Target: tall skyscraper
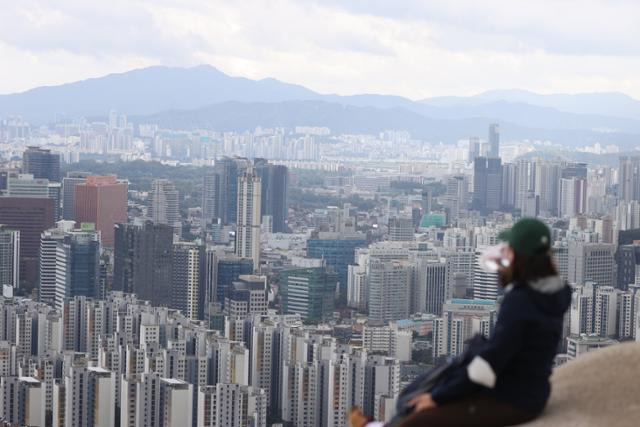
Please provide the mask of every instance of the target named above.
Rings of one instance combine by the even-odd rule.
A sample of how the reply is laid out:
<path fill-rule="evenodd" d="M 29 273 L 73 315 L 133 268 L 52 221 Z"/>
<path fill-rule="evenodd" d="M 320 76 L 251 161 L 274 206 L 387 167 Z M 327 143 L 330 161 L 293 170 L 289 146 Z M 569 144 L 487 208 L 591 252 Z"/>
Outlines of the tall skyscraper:
<path fill-rule="evenodd" d="M 203 318 L 204 300 L 204 253 L 203 248 L 192 242 L 180 242 L 173 245 L 173 263 L 171 294 L 171 307 L 180 310 L 187 317 L 194 320 Z"/>
<path fill-rule="evenodd" d="M 210 222 L 214 219 L 219 219 L 222 224 L 234 223 L 237 219 L 237 203 L 238 179 L 250 165 L 249 160 L 242 158 L 234 158 L 224 157 L 221 159 L 217 160 L 213 168 L 206 171 L 203 184 L 203 217 L 205 222 Z"/>
<path fill-rule="evenodd" d="M 20 283 L 20 268 L 19 264 L 20 260 L 20 231 L 0 225 L 0 288 L 6 285 L 14 287 L 18 287 Z"/>
<path fill-rule="evenodd" d="M 261 198 L 261 216 L 270 216 L 272 220 L 272 232 L 277 233 L 286 231 L 286 221 L 288 213 L 287 201 L 288 183 L 288 170 L 286 166 L 268 164 L 266 160 L 262 159 L 255 159 L 255 165 L 256 171 L 260 178 L 262 187 Z"/>
<path fill-rule="evenodd" d="M 150 215 L 154 223 L 161 224 L 166 224 L 172 226 L 177 234 L 181 234 L 181 221 L 179 207 L 179 197 L 177 189 L 173 183 L 164 179 L 158 179 L 153 181 L 151 191 L 149 195 L 150 201 Z"/>
<path fill-rule="evenodd" d="M 618 174 L 619 186 L 618 198 L 627 202 L 634 200 L 640 200 L 640 156 L 620 156 L 620 162 Z"/>
<path fill-rule="evenodd" d="M 261 201 L 262 197 L 261 188 L 261 180 L 254 169 L 249 169 L 238 178 L 237 193 L 237 216 L 236 229 L 235 252 L 237 256 L 244 258 L 251 258 L 253 262 L 254 271 L 260 271 L 261 232 L 260 228 L 261 220 Z"/>
<path fill-rule="evenodd" d="M 283 309 L 286 314 L 300 314 L 303 319 L 314 321 L 320 321 L 327 318 L 333 310 L 335 293 L 337 285 L 337 274 L 327 267 L 315 267 L 311 268 L 307 268 L 287 270 L 281 273 L 280 292 L 281 290 Z"/>
<path fill-rule="evenodd" d="M 116 224 L 115 231 L 114 266 L 113 285 L 114 289 L 136 294 L 140 299 L 149 301 L 155 306 L 169 306 L 171 302 L 173 231 L 169 225 L 157 224 L 148 221 L 143 224 Z"/>
<path fill-rule="evenodd" d="M 416 312 L 440 315 L 442 314 L 442 305 L 449 296 L 451 275 L 449 269 L 449 263 L 445 260 L 420 259 L 417 264 L 417 268 L 414 293 L 411 297 L 412 305 Z"/>
<path fill-rule="evenodd" d="M 28 147 L 23 154 L 23 165 L 22 169 L 24 173 L 31 174 L 38 179 L 47 179 L 51 181 L 60 182 L 60 155 L 56 153 L 52 153 L 50 149 L 44 149 L 37 147 Z"/>
<path fill-rule="evenodd" d="M 62 219 L 67 220 L 75 220 L 75 188 L 77 184 L 80 184 L 85 182 L 90 173 L 86 172 L 68 172 L 66 177 L 62 178 L 62 209 L 63 207 Z"/>
<path fill-rule="evenodd" d="M 489 135 L 488 139 L 489 145 L 489 151 L 487 157 L 491 159 L 500 157 L 499 153 L 500 141 L 500 129 L 499 124 L 495 123 L 489 125 Z"/>
<path fill-rule="evenodd" d="M 42 235 L 40 257 L 40 300 L 62 310 L 66 301 L 76 296 L 82 296 L 102 299 L 104 291 L 101 280 L 100 249 L 99 234 L 88 225 L 85 229 L 64 229 L 60 228 L 45 231 Z"/>
<path fill-rule="evenodd" d="M 125 223 L 127 219 L 127 198 L 128 184 L 124 181 L 118 181 L 117 176 L 89 176 L 84 183 L 75 185 L 75 222 L 80 223 L 94 223 L 97 230 L 101 232 L 102 245 L 110 248 L 114 246 L 114 224 L 119 223 Z"/>
<path fill-rule="evenodd" d="M 540 209 L 540 215 L 544 217 L 553 217 L 558 215 L 559 199 L 561 168 L 559 163 L 540 161 L 536 161 L 535 168 L 535 194 L 539 197 Z"/>
<path fill-rule="evenodd" d="M 43 231 L 50 228 L 54 225 L 54 204 L 52 199 L 46 198 L 14 197 L 0 197 L 0 223 L 12 229 L 20 230 L 20 287 L 24 287 L 23 291 L 27 293 L 38 286 L 38 261 L 40 246 L 40 236 Z"/>
<path fill-rule="evenodd" d="M 477 157 L 474 163 L 474 190 L 472 208 L 486 213 L 501 209 L 502 204 L 502 167 L 500 158 L 493 158 Z"/>
<path fill-rule="evenodd" d="M 570 218 L 586 212 L 587 202 L 587 182 L 586 178 L 580 178 L 573 177 L 569 178 L 561 178 L 560 181 L 559 215 L 563 217 L 568 217 Z"/>

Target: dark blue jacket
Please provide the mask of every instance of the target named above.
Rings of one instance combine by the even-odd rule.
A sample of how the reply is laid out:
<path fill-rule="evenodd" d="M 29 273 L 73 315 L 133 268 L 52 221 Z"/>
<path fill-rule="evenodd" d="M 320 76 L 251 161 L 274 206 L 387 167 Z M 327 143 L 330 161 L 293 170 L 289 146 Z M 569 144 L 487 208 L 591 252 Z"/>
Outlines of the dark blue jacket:
<path fill-rule="evenodd" d="M 562 335 L 564 313 L 570 305 L 571 289 L 556 276 L 551 276 L 531 283 L 510 286 L 503 299 L 497 321 L 491 337 L 478 350 L 466 369 L 460 369 L 431 391 L 435 402 L 440 405 L 479 391 L 527 412 L 538 413 L 543 410 L 550 394 L 549 378 L 551 374 L 553 361 Z"/>

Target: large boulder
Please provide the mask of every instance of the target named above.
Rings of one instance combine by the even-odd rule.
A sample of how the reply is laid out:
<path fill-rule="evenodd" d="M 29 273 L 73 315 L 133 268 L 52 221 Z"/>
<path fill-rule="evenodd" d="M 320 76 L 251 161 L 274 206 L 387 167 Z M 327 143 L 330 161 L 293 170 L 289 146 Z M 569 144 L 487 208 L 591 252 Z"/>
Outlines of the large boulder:
<path fill-rule="evenodd" d="M 552 391 L 549 403 L 543 415 L 535 421 L 525 426 L 532 427 L 552 426 L 556 427 L 575 426 L 604 426 L 609 427 L 640 426 L 640 342 L 630 342 L 616 345 L 588 353 L 557 368 L 552 377 Z"/>

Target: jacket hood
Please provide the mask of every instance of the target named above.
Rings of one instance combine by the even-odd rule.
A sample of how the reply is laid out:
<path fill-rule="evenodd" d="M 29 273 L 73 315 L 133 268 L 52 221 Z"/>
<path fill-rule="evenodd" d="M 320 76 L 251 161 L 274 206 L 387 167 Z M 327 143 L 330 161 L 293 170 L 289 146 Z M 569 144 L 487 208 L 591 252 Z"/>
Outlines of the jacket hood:
<path fill-rule="evenodd" d="M 556 316 L 562 316 L 570 306 L 571 300 L 571 288 L 558 276 L 550 276 L 527 283 L 527 287 L 530 291 L 531 297 L 534 303 L 544 312 Z"/>

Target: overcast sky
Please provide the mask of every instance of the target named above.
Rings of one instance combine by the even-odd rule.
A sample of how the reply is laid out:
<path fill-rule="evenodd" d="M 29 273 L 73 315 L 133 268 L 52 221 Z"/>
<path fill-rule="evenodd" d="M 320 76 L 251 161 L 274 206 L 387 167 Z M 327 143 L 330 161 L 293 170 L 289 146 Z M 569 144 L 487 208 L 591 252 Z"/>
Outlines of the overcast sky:
<path fill-rule="evenodd" d="M 491 89 L 521 88 L 543 93 L 566 92 L 621 91 L 640 99 L 640 1 L 596 0 L 563 1 L 471 0 L 351 0 L 230 0 L 0 0 L 0 93 L 11 93 L 42 85 L 56 84 L 158 64 L 184 66 L 208 63 L 229 74 L 254 78 L 273 77 L 286 82 L 301 84 L 319 92 L 344 94 L 365 93 L 399 94 L 414 99 L 442 95 L 469 95 Z"/>

